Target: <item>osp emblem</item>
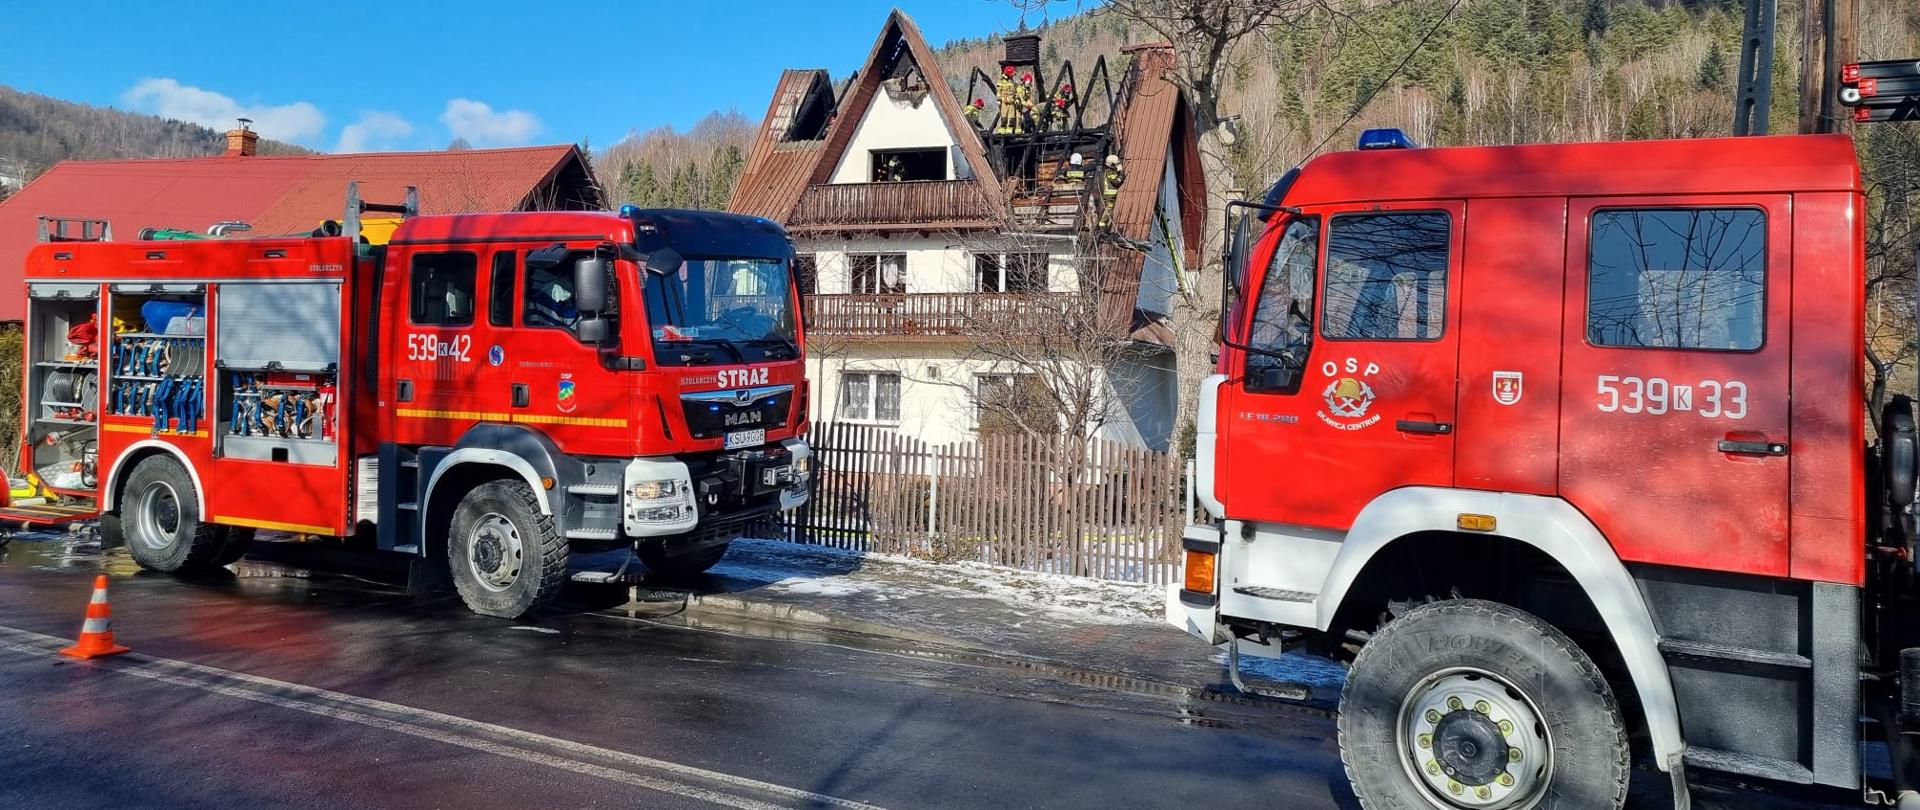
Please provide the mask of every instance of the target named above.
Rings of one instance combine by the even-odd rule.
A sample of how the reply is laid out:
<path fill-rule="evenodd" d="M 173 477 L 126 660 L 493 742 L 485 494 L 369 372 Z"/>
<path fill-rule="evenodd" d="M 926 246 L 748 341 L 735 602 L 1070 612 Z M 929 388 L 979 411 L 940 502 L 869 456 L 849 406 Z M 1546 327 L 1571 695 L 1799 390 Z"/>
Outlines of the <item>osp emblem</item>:
<path fill-rule="evenodd" d="M 1380 415 L 1368 413 L 1376 397 L 1375 393 L 1365 378 L 1379 372 L 1378 365 L 1370 362 L 1363 364 L 1355 358 L 1349 357 L 1344 362 L 1328 361 L 1322 365 L 1322 372 L 1331 378 L 1323 392 L 1326 409 L 1316 412 L 1322 421 L 1337 429 L 1350 431 L 1366 428 L 1380 421 Z"/>
<path fill-rule="evenodd" d="M 558 384 L 556 408 L 562 413 L 572 413 L 577 409 L 578 405 L 577 393 L 575 381 L 571 379 L 571 374 L 562 374 Z"/>
<path fill-rule="evenodd" d="M 1506 406 L 1516 405 L 1521 399 L 1523 394 L 1523 373 L 1516 371 L 1494 371 L 1492 378 L 1493 399 L 1499 404 Z"/>

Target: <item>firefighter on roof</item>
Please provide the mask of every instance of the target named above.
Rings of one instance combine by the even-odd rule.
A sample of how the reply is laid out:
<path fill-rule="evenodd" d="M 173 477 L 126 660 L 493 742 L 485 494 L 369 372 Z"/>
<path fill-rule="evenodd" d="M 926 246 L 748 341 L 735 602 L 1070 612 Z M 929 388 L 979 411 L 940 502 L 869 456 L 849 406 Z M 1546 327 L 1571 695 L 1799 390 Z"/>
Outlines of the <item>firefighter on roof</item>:
<path fill-rule="evenodd" d="M 995 86 L 998 105 L 997 119 L 995 129 L 995 134 L 1014 134 L 1019 119 L 1018 86 L 1014 80 L 1015 68 L 1011 65 L 1003 66 L 1003 75 L 996 81 Z"/>
<path fill-rule="evenodd" d="M 1064 84 L 1056 91 L 1049 109 L 1049 118 L 1046 128 L 1056 130 L 1065 130 L 1070 127 L 1075 101 L 1074 91 L 1071 84 Z"/>
<path fill-rule="evenodd" d="M 1113 212 L 1119 191 L 1127 178 L 1119 155 L 1109 154 L 1106 158 L 1103 172 L 1102 195 L 1102 205 L 1099 226 L 1104 229 L 1111 229 Z"/>
<path fill-rule="evenodd" d="M 982 98 L 974 98 L 969 106 L 963 107 L 963 116 L 970 125 L 976 129 L 980 128 L 981 122 L 980 118 L 983 112 L 984 102 Z"/>
<path fill-rule="evenodd" d="M 1016 105 L 1019 115 L 1016 132 L 1022 133 L 1033 131 L 1039 122 L 1037 112 L 1038 112 L 1032 73 L 1027 73 L 1022 75 L 1020 84 L 1016 87 Z"/>

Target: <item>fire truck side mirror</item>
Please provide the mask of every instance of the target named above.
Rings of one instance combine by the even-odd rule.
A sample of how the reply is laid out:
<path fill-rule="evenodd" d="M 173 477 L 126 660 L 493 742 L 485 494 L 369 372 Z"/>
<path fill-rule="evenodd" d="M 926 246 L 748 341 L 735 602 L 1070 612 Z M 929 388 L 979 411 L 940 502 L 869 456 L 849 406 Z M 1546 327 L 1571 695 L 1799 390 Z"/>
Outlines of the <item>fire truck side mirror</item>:
<path fill-rule="evenodd" d="M 1300 383 L 1298 370 L 1289 365 L 1278 364 L 1259 367 L 1249 374 L 1246 383 L 1246 390 L 1255 393 L 1296 393 Z"/>
<path fill-rule="evenodd" d="M 610 343 L 613 337 L 612 328 L 612 323 L 609 319 L 596 315 L 582 317 L 575 325 L 576 338 L 586 345 L 601 346 Z"/>
<path fill-rule="evenodd" d="M 600 314 L 606 310 L 608 303 L 608 280 L 609 276 L 607 260 L 598 256 L 588 256 L 578 260 L 574 267 L 574 289 L 573 293 L 577 307 L 582 313 Z"/>

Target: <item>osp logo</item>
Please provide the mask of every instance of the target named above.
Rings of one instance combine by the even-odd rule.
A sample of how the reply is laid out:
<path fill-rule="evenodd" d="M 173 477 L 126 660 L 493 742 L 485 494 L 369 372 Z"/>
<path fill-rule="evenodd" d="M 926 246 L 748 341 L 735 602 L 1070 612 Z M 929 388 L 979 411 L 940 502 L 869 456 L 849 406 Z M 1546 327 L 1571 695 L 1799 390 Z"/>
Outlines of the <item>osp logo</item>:
<path fill-rule="evenodd" d="M 1316 412 L 1322 421 L 1337 429 L 1350 431 L 1363 429 L 1380 421 L 1380 414 L 1368 414 L 1377 396 L 1366 379 L 1381 371 L 1377 364 L 1370 362 L 1363 363 L 1352 356 L 1341 362 L 1330 360 L 1323 364 L 1321 372 L 1330 379 L 1322 394 L 1326 408 Z"/>

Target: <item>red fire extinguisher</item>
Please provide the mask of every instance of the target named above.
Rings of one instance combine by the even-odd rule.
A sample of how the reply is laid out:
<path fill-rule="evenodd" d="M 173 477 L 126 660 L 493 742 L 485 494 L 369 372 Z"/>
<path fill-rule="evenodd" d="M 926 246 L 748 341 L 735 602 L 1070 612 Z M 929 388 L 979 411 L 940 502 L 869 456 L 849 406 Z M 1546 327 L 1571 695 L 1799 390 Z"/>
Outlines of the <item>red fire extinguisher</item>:
<path fill-rule="evenodd" d="M 333 380 L 329 378 L 321 383 L 318 389 L 318 405 L 319 413 L 317 438 L 328 440 L 332 439 L 334 434 L 334 425 L 336 390 Z"/>

